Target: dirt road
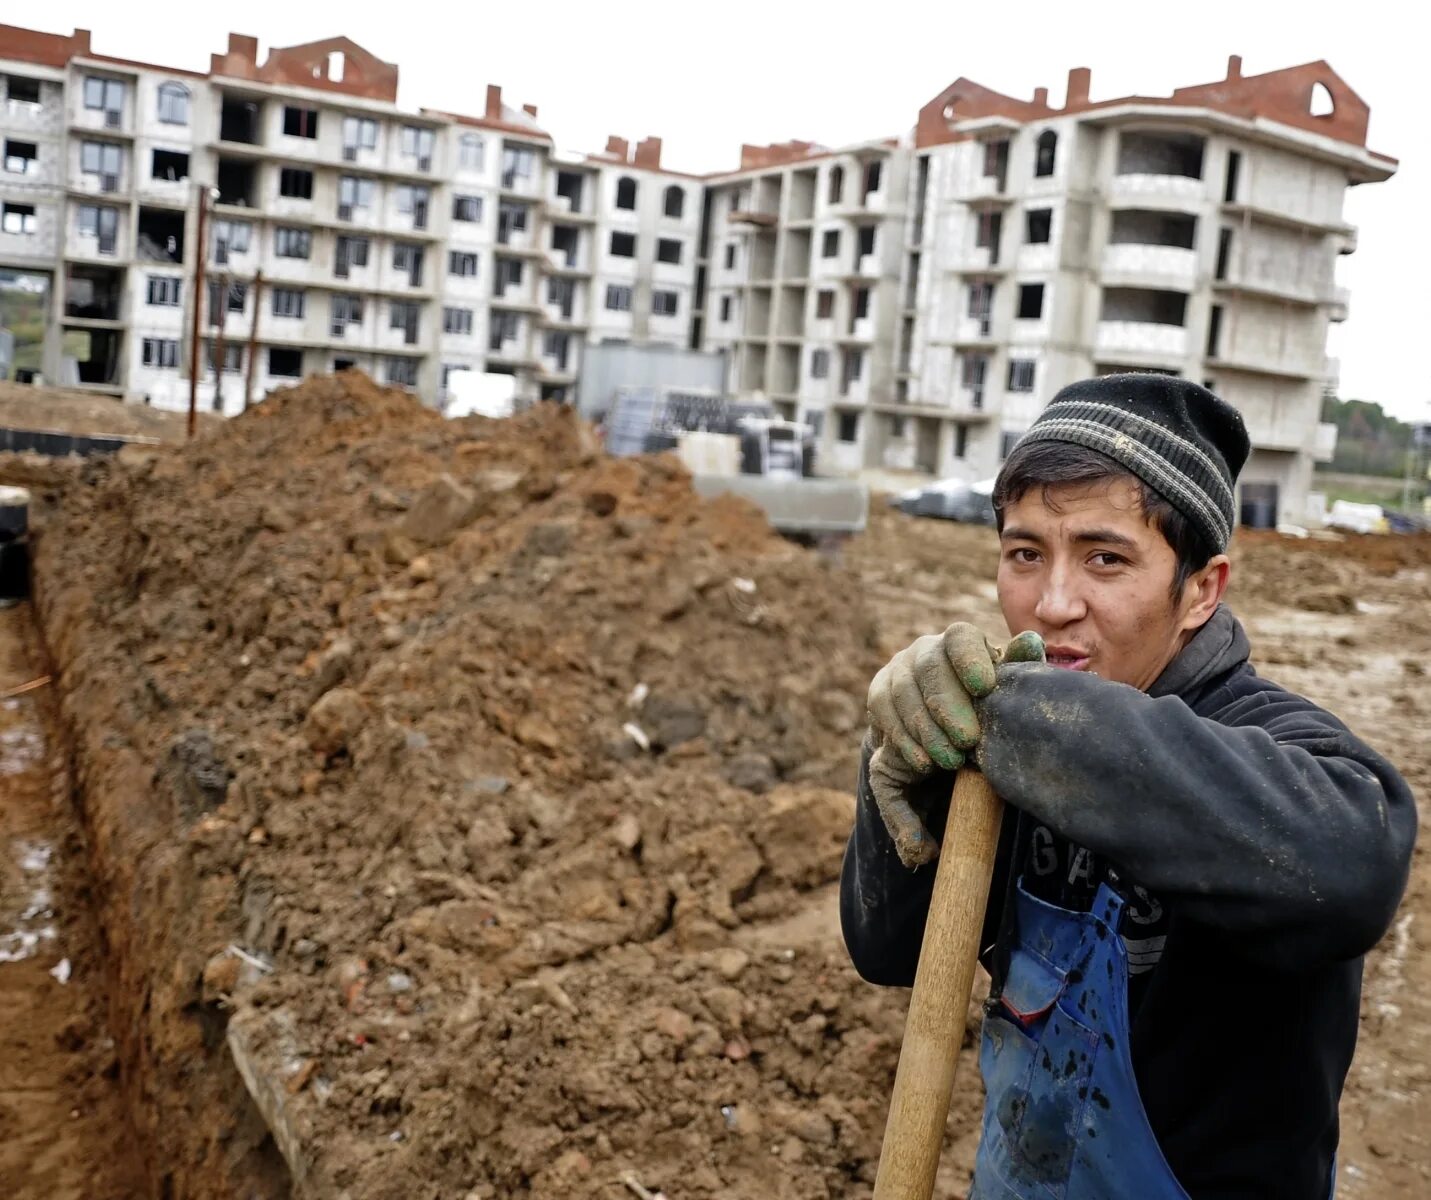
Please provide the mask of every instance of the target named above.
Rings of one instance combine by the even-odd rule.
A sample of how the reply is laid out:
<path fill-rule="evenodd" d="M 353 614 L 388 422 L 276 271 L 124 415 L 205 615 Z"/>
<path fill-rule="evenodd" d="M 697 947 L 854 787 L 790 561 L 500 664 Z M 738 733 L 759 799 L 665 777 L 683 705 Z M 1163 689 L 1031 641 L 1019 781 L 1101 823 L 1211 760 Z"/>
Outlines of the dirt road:
<path fill-rule="evenodd" d="M 84 857 L 63 780 L 63 759 L 53 733 L 49 690 L 43 689 L 0 701 L 0 1013 L 0 1195 L 26 1200 L 131 1200 L 143 1194 L 124 1148 L 128 1142 L 119 1099 L 113 1043 L 103 1031 L 104 969 L 84 890 Z M 0 610 L 0 691 L 35 678 L 38 670 L 28 606 Z"/>

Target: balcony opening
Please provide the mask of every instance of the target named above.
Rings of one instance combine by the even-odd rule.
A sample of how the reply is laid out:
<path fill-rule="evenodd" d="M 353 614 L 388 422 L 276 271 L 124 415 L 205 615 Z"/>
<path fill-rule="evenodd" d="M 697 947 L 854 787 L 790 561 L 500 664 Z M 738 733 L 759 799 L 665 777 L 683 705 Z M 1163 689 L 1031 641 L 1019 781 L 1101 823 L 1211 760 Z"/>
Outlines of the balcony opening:
<path fill-rule="evenodd" d="M 618 180 L 614 207 L 625 210 L 635 210 L 637 201 L 637 182 L 630 177 L 623 177 Z"/>
<path fill-rule="evenodd" d="M 1108 322 L 1122 322 L 1185 326 L 1187 299 L 1186 293 L 1156 289 L 1122 288 L 1108 288 L 1104 290 L 1100 320 Z"/>
<path fill-rule="evenodd" d="M 864 350 L 851 348 L 843 351 L 842 356 L 841 385 L 841 395 L 848 395 L 853 384 L 861 380 L 864 372 Z"/>
<path fill-rule="evenodd" d="M 496 261 L 493 286 L 493 297 L 501 299 L 509 289 L 518 288 L 522 285 L 524 274 L 522 261 L 518 259 L 498 258 Z"/>
<path fill-rule="evenodd" d="M 1133 244 L 1167 246 L 1192 249 L 1195 245 L 1197 221 L 1196 216 L 1153 210 L 1126 209 L 1114 211 L 1109 236 L 1109 244 Z"/>
<path fill-rule="evenodd" d="M 68 270 L 65 294 L 65 317 L 102 320 L 120 320 L 123 291 L 123 271 L 108 268 L 73 265 Z"/>
<path fill-rule="evenodd" d="M 4 155 L 3 168 L 5 172 L 13 174 L 29 174 L 35 170 L 38 162 L 38 148 L 36 143 L 10 139 L 4 141 Z"/>
<path fill-rule="evenodd" d="M 851 312 L 851 331 L 853 332 L 855 323 L 868 318 L 870 307 L 871 289 L 867 287 L 859 287 L 854 290 L 853 301 Z"/>
<path fill-rule="evenodd" d="M 513 244 L 515 233 L 525 233 L 529 227 L 529 206 L 500 200 L 498 211 L 498 240 L 500 244 L 507 245 Z"/>
<path fill-rule="evenodd" d="M 181 211 L 140 207 L 138 216 L 136 256 L 141 261 L 180 263 L 184 262 L 185 214 Z"/>
<path fill-rule="evenodd" d="M 38 232 L 38 218 L 36 206 L 6 202 L 3 206 L 3 216 L 0 216 L 0 233 L 30 236 Z"/>
<path fill-rule="evenodd" d="M 858 441 L 859 432 L 860 414 L 854 411 L 840 411 L 837 416 L 837 441 L 846 444 L 852 444 Z"/>
<path fill-rule="evenodd" d="M 557 370 L 565 371 L 568 365 L 570 342 L 570 335 L 563 331 L 547 331 L 544 336 L 543 352 L 546 357 L 553 362 Z"/>
<path fill-rule="evenodd" d="M 1116 173 L 1120 175 L 1151 175 L 1202 178 L 1205 138 L 1195 134 L 1131 132 L 1121 134 Z"/>
<path fill-rule="evenodd" d="M 302 349 L 282 347 L 271 347 L 268 352 L 268 375 L 289 378 L 300 378 L 302 374 Z"/>
<path fill-rule="evenodd" d="M 41 80 L 34 78 L 16 75 L 7 76 L 6 98 L 12 106 L 23 105 L 32 106 L 37 109 L 41 106 Z"/>
<path fill-rule="evenodd" d="M 964 355 L 961 359 L 961 385 L 964 389 L 971 409 L 976 412 L 983 410 L 985 389 L 990 359 L 987 355 Z M 958 457 L 963 456 L 961 451 Z"/>
<path fill-rule="evenodd" d="M 1057 134 L 1051 130 L 1045 130 L 1039 137 L 1036 144 L 1035 168 L 1034 173 L 1035 177 L 1048 177 L 1054 174 L 1056 162 L 1057 140 Z"/>
<path fill-rule="evenodd" d="M 78 382 L 82 384 L 111 385 L 118 383 L 122 340 L 118 330 L 78 330 L 70 329 L 65 331 L 65 346 L 75 351 L 72 357 L 77 369 Z"/>
<path fill-rule="evenodd" d="M 1009 152 L 1009 139 L 984 142 L 983 165 L 983 177 L 996 180 L 996 191 L 1001 192 L 1005 191 Z M 927 161 L 924 167 L 924 179 L 927 184 Z"/>
<path fill-rule="evenodd" d="M 391 301 L 390 306 L 389 330 L 400 331 L 405 345 L 417 345 L 420 331 L 420 305 L 414 302 L 400 301 Z"/>
<path fill-rule="evenodd" d="M 318 111 L 300 106 L 290 105 L 283 108 L 283 131 L 286 136 L 296 137 L 312 140 L 318 137 Z"/>
<path fill-rule="evenodd" d="M 876 245 L 876 227 L 872 225 L 860 226 L 858 233 L 857 260 L 865 256 L 874 254 Z"/>
<path fill-rule="evenodd" d="M 254 145 L 260 144 L 262 140 L 261 118 L 262 106 L 260 102 L 232 97 L 225 97 L 222 103 L 220 119 L 220 139 L 229 142 Z"/>
<path fill-rule="evenodd" d="M 579 230 L 573 226 L 553 225 L 551 235 L 552 248 L 566 267 L 576 267 L 579 249 Z"/>
<path fill-rule="evenodd" d="M 873 160 L 867 164 L 865 169 L 862 202 L 867 202 L 870 195 L 880 190 L 882 171 L 882 164 L 880 160 Z"/>
<path fill-rule="evenodd" d="M 1215 278 L 1220 281 L 1227 280 L 1232 248 L 1233 232 L 1231 228 L 1223 227 L 1219 232 L 1219 241 L 1215 269 Z"/>
<path fill-rule="evenodd" d="M 989 250 L 989 265 L 997 265 L 999 258 L 999 247 L 1001 238 L 1002 214 L 995 210 L 984 210 L 977 213 L 975 236 L 975 247 Z"/>
<path fill-rule="evenodd" d="M 1026 243 L 1031 244 L 1048 244 L 1051 240 L 1052 209 L 1048 208 L 1027 210 L 1026 215 Z"/>
<path fill-rule="evenodd" d="M 664 192 L 663 212 L 666 217 L 679 220 L 683 216 L 685 200 L 685 190 L 675 185 L 669 185 Z"/>
<path fill-rule="evenodd" d="M 553 277 L 547 280 L 547 303 L 557 308 L 563 320 L 570 321 L 574 315 L 575 299 L 575 287 L 573 281 L 568 278 Z"/>
<path fill-rule="evenodd" d="M 314 181 L 314 174 L 311 170 L 291 167 L 285 167 L 280 169 L 279 195 L 288 198 L 307 200 L 312 200 Z"/>
<path fill-rule="evenodd" d="M 991 333 L 991 327 L 995 285 L 987 280 L 970 284 L 968 291 L 967 317 L 978 322 L 980 336 L 986 337 Z"/>
<path fill-rule="evenodd" d="M 1042 318 L 1044 299 L 1045 285 L 1041 283 L 1020 285 L 1018 299 L 1017 319 L 1036 320 Z"/>
<path fill-rule="evenodd" d="M 190 157 L 188 153 L 157 149 L 152 152 L 151 179 L 172 182 L 179 182 L 189 178 L 189 169 Z"/>
<path fill-rule="evenodd" d="M 842 198 L 844 182 L 844 168 L 837 164 L 831 168 L 828 177 L 828 203 L 833 206 L 839 204 Z"/>
<path fill-rule="evenodd" d="M 1220 338 L 1223 312 L 1222 305 L 1212 305 L 1210 314 L 1205 358 L 1216 359 L 1220 357 Z"/>
<path fill-rule="evenodd" d="M 556 194 L 569 202 L 569 210 L 573 212 L 580 212 L 582 207 L 584 176 L 578 172 L 566 171 L 558 171 L 556 181 Z"/>
<path fill-rule="evenodd" d="M 244 160 L 219 158 L 217 173 L 217 184 L 220 194 L 217 203 L 241 207 L 257 207 L 256 165 Z"/>

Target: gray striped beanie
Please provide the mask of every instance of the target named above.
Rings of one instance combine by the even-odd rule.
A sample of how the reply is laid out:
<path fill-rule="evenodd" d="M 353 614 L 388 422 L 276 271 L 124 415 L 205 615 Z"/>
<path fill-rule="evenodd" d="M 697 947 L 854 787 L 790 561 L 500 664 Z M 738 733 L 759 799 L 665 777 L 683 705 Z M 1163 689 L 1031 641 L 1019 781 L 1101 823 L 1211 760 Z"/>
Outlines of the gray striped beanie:
<path fill-rule="evenodd" d="M 1248 456 L 1250 444 L 1240 412 L 1208 390 L 1181 378 L 1149 373 L 1111 375 L 1075 383 L 1059 391 L 1018 444 L 1053 441 L 1078 444 L 1102 453 L 1142 481 L 1195 524 L 1218 554 L 1226 549 L 1235 524 L 1234 483 Z"/>

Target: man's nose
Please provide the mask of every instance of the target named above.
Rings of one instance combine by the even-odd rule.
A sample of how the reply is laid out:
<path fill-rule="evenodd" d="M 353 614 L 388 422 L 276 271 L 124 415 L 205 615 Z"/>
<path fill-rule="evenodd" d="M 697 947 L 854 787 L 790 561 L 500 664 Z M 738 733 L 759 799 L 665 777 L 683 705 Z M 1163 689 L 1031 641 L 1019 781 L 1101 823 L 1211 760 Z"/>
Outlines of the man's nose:
<path fill-rule="evenodd" d="M 1046 576 L 1034 614 L 1050 627 L 1063 626 L 1080 619 L 1086 615 L 1086 605 L 1076 581 L 1066 569 L 1055 567 Z"/>

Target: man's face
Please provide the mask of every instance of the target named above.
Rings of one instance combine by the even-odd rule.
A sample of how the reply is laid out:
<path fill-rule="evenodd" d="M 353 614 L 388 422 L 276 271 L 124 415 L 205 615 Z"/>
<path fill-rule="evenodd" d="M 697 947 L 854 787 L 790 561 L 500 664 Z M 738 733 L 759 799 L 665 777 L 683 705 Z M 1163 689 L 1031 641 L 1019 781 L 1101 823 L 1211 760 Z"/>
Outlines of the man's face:
<path fill-rule="evenodd" d="M 1227 582 L 1227 558 L 1219 554 L 1189 580 L 1177 601 L 1170 596 L 1177 565 L 1176 555 L 1160 531 L 1143 516 L 1140 487 L 1126 477 L 1093 484 L 1052 486 L 1047 505 L 1041 488 L 1035 487 L 1005 509 L 997 583 L 1002 612 L 1011 632 L 1037 631 L 1046 641 L 1048 663 L 1065 669 L 1088 670 L 1103 678 L 1146 690 L 1218 605 Z"/>

